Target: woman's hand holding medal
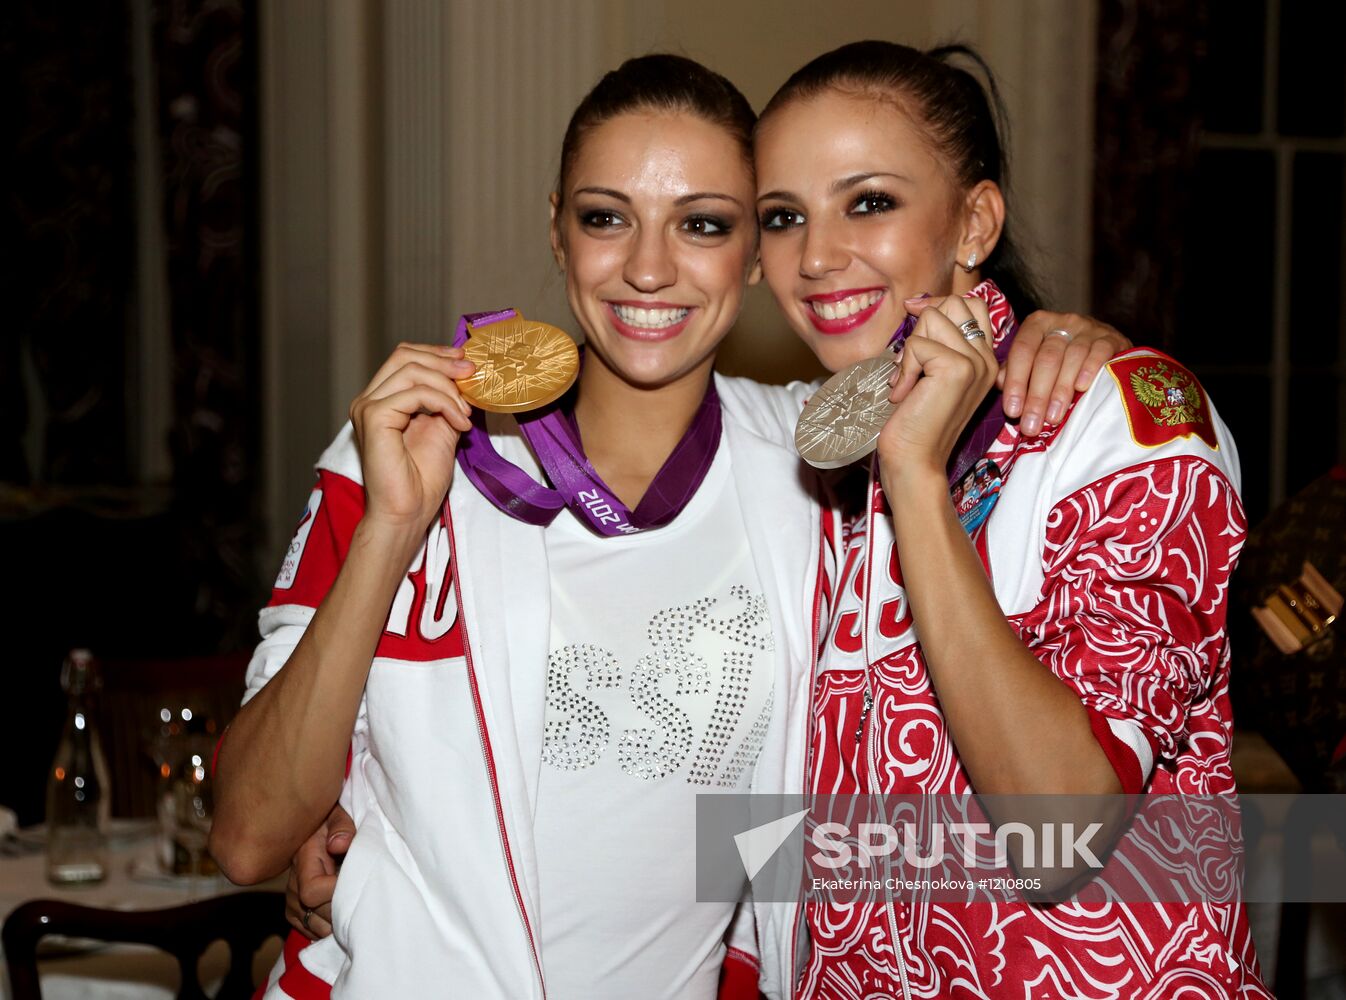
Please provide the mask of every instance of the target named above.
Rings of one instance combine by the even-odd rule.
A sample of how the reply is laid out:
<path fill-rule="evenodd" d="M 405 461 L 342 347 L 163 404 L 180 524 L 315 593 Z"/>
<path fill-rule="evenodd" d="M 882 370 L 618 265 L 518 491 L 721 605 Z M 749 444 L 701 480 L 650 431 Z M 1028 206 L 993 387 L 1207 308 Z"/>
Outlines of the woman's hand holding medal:
<path fill-rule="evenodd" d="M 920 319 L 905 343 L 892 380 L 890 399 L 897 406 L 879 435 L 878 448 L 883 485 L 890 494 L 899 481 L 914 476 L 931 479 L 947 488 L 946 467 L 959 436 L 996 381 L 999 367 L 987 332 L 993 329 L 986 303 L 975 297 L 952 296 L 908 302 L 908 309 Z"/>
<path fill-rule="evenodd" d="M 453 477 L 455 453 L 459 438 L 471 428 L 471 411 L 454 381 L 472 375 L 474 364 L 464 359 L 463 348 L 421 344 L 402 344 L 393 352 L 349 409 L 361 458 L 367 501 L 365 520 L 410 532 L 418 539 L 442 503 Z"/>

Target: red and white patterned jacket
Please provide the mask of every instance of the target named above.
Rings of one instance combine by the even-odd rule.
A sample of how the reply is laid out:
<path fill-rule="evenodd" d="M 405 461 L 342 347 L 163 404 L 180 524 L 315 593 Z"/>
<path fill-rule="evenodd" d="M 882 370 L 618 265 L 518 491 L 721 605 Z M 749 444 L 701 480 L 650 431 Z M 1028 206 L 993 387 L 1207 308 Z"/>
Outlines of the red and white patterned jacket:
<path fill-rule="evenodd" d="M 1192 375 L 1157 351 L 1137 348 L 1114 359 L 1058 425 L 1032 441 L 1007 424 L 987 455 L 1001 471 L 999 502 L 971 537 L 1009 622 L 1029 649 L 1079 696 L 1126 792 L 1219 794 L 1233 790 L 1225 617 L 1227 587 L 1246 531 L 1233 440 Z M 811 998 L 1073 998 L 1266 997 L 1242 904 L 1147 904 L 1037 906 L 991 902 L 845 905 L 814 899 L 804 905 L 811 950 L 796 995 Z M 815 793 L 941 794 L 971 789 L 929 677 L 905 594 L 886 500 L 872 475 L 860 510 L 833 519 L 837 567 L 832 618 L 816 683 L 811 737 L 811 784 Z M 1009 308 L 993 287 L 982 286 L 1002 336 Z"/>

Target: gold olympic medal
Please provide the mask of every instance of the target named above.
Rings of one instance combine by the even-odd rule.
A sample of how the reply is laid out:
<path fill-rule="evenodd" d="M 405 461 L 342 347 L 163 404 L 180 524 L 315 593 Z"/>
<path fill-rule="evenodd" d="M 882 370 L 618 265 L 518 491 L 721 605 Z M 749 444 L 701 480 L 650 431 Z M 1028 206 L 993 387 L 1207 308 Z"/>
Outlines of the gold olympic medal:
<path fill-rule="evenodd" d="M 579 371 L 579 357 L 576 343 L 564 332 L 552 325 L 517 317 L 473 328 L 464 348 L 465 357 L 476 365 L 476 370 L 471 377 L 456 381 L 462 396 L 473 406 L 483 410 L 508 413 L 524 412 L 550 404 L 560 398 L 572 385 Z"/>

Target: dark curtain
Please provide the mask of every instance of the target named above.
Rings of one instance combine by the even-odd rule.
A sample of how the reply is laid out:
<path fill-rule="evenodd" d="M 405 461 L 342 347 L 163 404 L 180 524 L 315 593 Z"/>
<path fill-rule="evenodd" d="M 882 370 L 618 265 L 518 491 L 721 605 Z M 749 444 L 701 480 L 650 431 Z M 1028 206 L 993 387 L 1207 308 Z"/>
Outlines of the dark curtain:
<path fill-rule="evenodd" d="M 1092 280 L 1094 313 L 1119 327 L 1139 343 L 1172 348 L 1184 277 L 1184 253 L 1201 128 L 1198 85 L 1205 44 L 1206 0 L 1179 3 L 1160 0 L 1101 0 L 1099 12 L 1096 106 L 1096 172 L 1093 207 L 1094 254 Z"/>
<path fill-rule="evenodd" d="M 126 336 L 134 256 L 131 107 L 132 98 L 128 16 L 119 3 L 70 6 L 31 0 L 5 4 L 0 15 L 0 71 L 5 81 L 0 160 L 9 165 L 5 199 L 5 282 L 6 334 L 0 341 L 0 476 L 8 485 L 125 485 L 128 481 L 126 418 Z"/>
<path fill-rule="evenodd" d="M 154 46 L 158 81 L 173 355 L 173 421 L 171 445 L 177 535 L 197 626 L 208 638 L 206 652 L 252 644 L 258 595 L 255 553 L 260 540 L 260 350 L 258 302 L 256 33 L 251 7 L 238 0 L 163 0 L 155 5 Z"/>
<path fill-rule="evenodd" d="M 129 0 L 90 4 L 43 0 L 15 0 L 0 6 L 0 76 L 11 99 L 0 103 L 0 161 L 9 168 L 3 211 L 5 336 L 0 337 L 0 545 L 11 586 L 2 611 L 6 634 L 7 692 L 0 704 L 0 756 L 27 763 L 0 772 L 0 799 L 28 823 L 41 818 L 45 765 L 54 749 L 66 705 L 57 680 L 64 652 L 82 644 L 107 659 L 169 658 L 247 649 L 255 640 L 255 611 L 267 591 L 255 568 L 260 534 L 260 325 L 258 317 L 257 42 L 254 13 L 245 0 L 158 0 L 151 6 L 164 235 L 167 240 L 172 383 L 169 482 L 141 484 L 136 446 L 138 328 L 132 20 Z"/>

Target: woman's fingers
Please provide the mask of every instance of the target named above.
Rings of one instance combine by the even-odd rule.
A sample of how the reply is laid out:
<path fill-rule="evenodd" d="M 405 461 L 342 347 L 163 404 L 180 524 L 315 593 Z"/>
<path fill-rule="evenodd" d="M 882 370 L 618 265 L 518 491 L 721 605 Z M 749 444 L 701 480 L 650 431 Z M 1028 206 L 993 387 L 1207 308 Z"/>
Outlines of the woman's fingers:
<path fill-rule="evenodd" d="M 1050 315 L 1040 311 L 1032 314 L 1021 323 L 1012 343 L 1006 360 L 997 381 L 1003 393 L 1003 405 L 1006 415 L 1012 419 L 1022 418 L 1026 395 L 1036 356 L 1050 328 L 1050 322 L 1044 318 Z"/>
<path fill-rule="evenodd" d="M 1020 432 L 1031 437 L 1039 433 L 1044 425 L 1056 424 L 1064 417 L 1076 392 L 1087 389 L 1109 358 L 1131 346 L 1131 341 L 1110 326 L 1085 316 L 1038 311 L 1025 318 L 1012 346 L 1000 381 L 1004 394 L 1004 405 L 1007 416 L 1020 418 Z"/>
<path fill-rule="evenodd" d="M 332 932 L 330 903 L 314 910 L 310 914 L 308 936 L 311 940 L 317 940 L 329 936 Z"/>
<path fill-rule="evenodd" d="M 307 876 L 301 870 L 297 881 L 298 903 L 303 909 L 300 916 L 301 924 L 304 911 L 309 915 L 307 929 L 310 937 L 315 939 L 327 936 L 331 933 L 331 901 L 334 895 L 338 874 L 336 870 L 312 871 Z"/>
<path fill-rule="evenodd" d="M 1046 425 L 1056 425 L 1063 419 L 1083 379 L 1083 388 L 1088 388 L 1102 363 L 1095 362 L 1090 372 L 1086 369 L 1094 348 L 1100 349 L 1102 362 L 1112 355 L 1106 342 L 1072 337 L 1066 344 L 1055 379 L 1047 390 L 1046 412 L 1042 416 L 1042 423 Z M 1030 380 L 1030 397 L 1037 395 L 1032 385 L 1039 376 L 1036 370 Z M 1058 332 L 1049 339 L 1066 340 Z M 1048 377 L 1048 373 L 1043 371 L 1042 376 L 1044 380 Z"/>
<path fill-rule="evenodd" d="M 994 329 L 987 304 L 978 297 L 951 297 L 924 300 L 913 313 L 918 315 L 917 323 L 904 344 L 893 376 L 890 401 L 897 405 L 880 435 L 878 454 L 885 479 L 903 470 L 944 470 L 957 439 L 984 400 L 996 377 L 999 368 L 991 338 Z"/>
<path fill-rule="evenodd" d="M 376 399 L 356 401 L 354 417 L 367 438 L 370 428 L 381 427 L 404 432 L 415 417 L 422 414 L 441 415 L 457 432 L 466 433 L 471 427 L 471 421 L 464 410 L 464 404 L 460 397 L 425 383 L 415 383 Z"/>
<path fill-rule="evenodd" d="M 296 930 L 310 939 L 314 938 L 313 934 L 304 926 L 303 921 L 304 908 L 299 900 L 296 874 L 293 864 L 290 869 L 287 885 L 285 914 L 288 923 Z"/>
<path fill-rule="evenodd" d="M 1055 388 L 1061 384 L 1065 361 L 1071 341 L 1059 334 L 1050 334 L 1044 338 L 1037 352 L 1030 371 L 1019 425 L 1022 433 L 1029 437 L 1037 435 L 1045 425 L 1058 422 L 1073 396 L 1073 377 L 1067 382 L 1064 400 Z"/>
<path fill-rule="evenodd" d="M 417 363 L 436 368 L 455 378 L 462 378 L 473 370 L 470 362 L 465 361 L 463 348 L 438 345 L 407 343 L 403 342 L 393 351 L 376 372 L 360 395 L 366 395 L 382 383 L 399 368 L 411 363 Z M 465 370 L 462 365 L 468 366 Z"/>
<path fill-rule="evenodd" d="M 385 363 L 365 391 L 352 402 L 349 411 L 365 477 L 367 498 L 366 516 L 375 515 L 396 526 L 425 525 L 432 513 L 432 506 L 440 502 L 452 479 L 455 452 L 460 436 L 472 430 L 471 406 L 463 399 L 454 378 L 468 375 L 474 369 L 457 348 L 432 348 L 425 345 L 401 345 Z"/>
<path fill-rule="evenodd" d="M 336 878 L 336 865 L 325 846 L 326 824 L 317 829 L 298 850 L 291 863 L 286 891 L 286 916 L 289 923 L 310 939 L 326 936 L 330 931 L 330 901 Z"/>
<path fill-rule="evenodd" d="M 362 394 L 360 398 L 380 398 L 406 387 L 413 381 L 429 381 L 445 391 L 452 385 L 451 394 L 459 395 L 456 385 L 457 380 L 469 376 L 476 368 L 470 361 L 463 359 L 436 359 L 423 354 L 418 357 L 413 355 L 409 360 L 391 371 L 380 381 L 371 383 Z"/>
<path fill-rule="evenodd" d="M 912 334 L 907 340 L 908 344 L 917 339 L 931 340 L 972 361 L 975 380 L 988 388 L 998 366 L 988 335 L 973 337 L 970 341 L 963 332 L 967 323 L 974 323 L 985 335 L 990 325 L 989 315 L 984 303 L 979 300 L 968 301 L 956 296 L 941 300 L 933 300 L 935 305 L 924 309 Z"/>
<path fill-rule="evenodd" d="M 967 310 L 983 336 L 968 340 L 962 329 L 967 317 L 956 318 L 955 314 L 961 309 L 954 309 L 954 313 L 949 314 L 951 319 L 959 328 L 959 334 L 965 344 L 970 344 L 988 363 L 993 371 L 998 370 L 999 364 L 995 356 L 994 338 L 995 329 L 990 318 L 989 307 L 981 298 L 975 297 L 958 297 L 956 300 L 961 308 Z"/>
<path fill-rule="evenodd" d="M 334 892 L 337 877 L 335 873 L 317 876 L 314 880 L 306 882 L 302 876 L 296 876 L 296 868 L 292 864 L 286 894 L 286 921 L 312 941 L 331 934 L 331 910 L 330 901 Z"/>
<path fill-rule="evenodd" d="M 437 359 L 447 361 L 459 361 L 464 359 L 464 351 L 462 347 L 404 342 L 397 346 L 372 377 L 365 391 L 379 384 L 396 369 L 410 362 Z"/>
<path fill-rule="evenodd" d="M 939 374 L 959 383 L 964 392 L 977 381 L 978 371 L 976 360 L 963 351 L 927 336 L 914 337 L 907 338 L 890 382 L 893 387 L 889 397 L 892 402 L 899 403 L 908 396 L 923 375 Z"/>
<path fill-rule="evenodd" d="M 1085 317 L 1090 326 L 1089 330 L 1077 336 L 1077 340 L 1087 338 L 1090 331 L 1097 331 L 1098 335 L 1089 345 L 1089 350 L 1074 383 L 1074 388 L 1078 391 L 1087 390 L 1109 360 L 1118 354 L 1131 349 L 1134 345 L 1132 341 L 1119 331 L 1107 324 Z"/>
<path fill-rule="evenodd" d="M 420 387 L 425 387 L 452 401 L 454 407 L 442 414 L 458 431 L 467 432 L 471 425 L 471 407 L 462 397 L 454 380 L 443 372 L 414 361 L 394 371 L 385 380 L 366 395 L 359 398 L 352 404 L 352 414 L 353 420 L 357 412 L 367 412 L 370 406 Z"/>
<path fill-rule="evenodd" d="M 457 365 L 471 365 L 470 361 L 454 362 L 447 366 L 435 366 L 413 361 L 394 371 L 381 383 L 366 393 L 364 399 L 378 400 L 416 385 L 427 385 L 444 393 L 458 401 L 464 414 L 471 416 L 471 407 L 462 397 L 457 384 L 457 376 L 451 373 L 461 370 Z"/>
<path fill-rule="evenodd" d="M 994 358 L 994 348 L 991 338 L 993 332 L 987 304 L 978 297 L 949 296 L 922 300 L 923 307 L 912 335 L 932 337 L 959 351 L 984 358 Z M 964 325 L 972 321 L 983 335 L 969 340 L 964 333 Z"/>
<path fill-rule="evenodd" d="M 1021 429 L 1034 425 L 1033 434 L 1038 432 L 1053 399 L 1063 404 L 1058 410 L 1069 404 L 1090 344 L 1111 328 L 1082 316 L 1038 310 L 1024 319 L 1009 352 L 1000 384 L 1004 393 L 1006 415 L 1021 420 Z M 1124 339 L 1116 334 L 1118 344 Z"/>

